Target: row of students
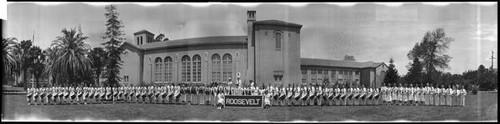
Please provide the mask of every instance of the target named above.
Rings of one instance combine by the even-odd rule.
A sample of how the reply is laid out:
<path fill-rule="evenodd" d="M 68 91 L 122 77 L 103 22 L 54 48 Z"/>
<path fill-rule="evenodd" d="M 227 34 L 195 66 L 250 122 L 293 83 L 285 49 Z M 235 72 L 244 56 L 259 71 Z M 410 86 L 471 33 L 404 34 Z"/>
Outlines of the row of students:
<path fill-rule="evenodd" d="M 426 106 L 465 106 L 465 96 L 467 95 L 467 91 L 461 86 L 457 86 L 453 87 L 451 84 L 449 87 L 445 87 L 442 84 L 441 87 L 437 87 L 430 86 L 427 82 L 426 86 L 418 86 L 420 85 L 413 86 L 411 83 L 408 87 L 402 84 L 397 85 L 394 83 L 387 86 L 381 86 L 381 92 L 384 105 L 403 105 Z"/>
<path fill-rule="evenodd" d="M 382 101 L 383 105 L 447 105 L 464 106 L 466 91 L 463 89 L 447 89 L 428 87 L 422 87 L 410 85 L 410 87 L 405 87 L 400 85 L 399 87 L 392 86 L 392 87 L 383 86 L 380 88 L 366 88 L 361 85 L 353 87 L 349 87 L 346 85 L 336 85 L 333 87 L 309 86 L 293 87 L 275 87 L 271 86 L 263 88 L 255 87 L 241 87 L 219 86 L 214 87 L 169 85 L 163 86 L 135 87 L 58 87 L 36 88 L 29 88 L 27 94 L 27 100 L 29 105 L 34 105 L 43 104 L 47 105 L 60 104 L 85 104 L 132 103 L 165 104 L 186 104 L 209 105 L 214 105 L 223 101 L 225 95 L 262 95 L 268 102 L 268 106 L 309 106 L 313 105 L 322 106 L 370 105 L 379 105 L 379 101 Z"/>

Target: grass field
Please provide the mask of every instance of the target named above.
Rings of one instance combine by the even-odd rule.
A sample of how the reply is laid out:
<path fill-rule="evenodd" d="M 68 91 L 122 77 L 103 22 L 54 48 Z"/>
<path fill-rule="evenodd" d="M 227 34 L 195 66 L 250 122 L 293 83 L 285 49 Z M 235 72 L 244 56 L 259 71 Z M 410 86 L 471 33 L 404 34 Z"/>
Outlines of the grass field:
<path fill-rule="evenodd" d="M 419 106 L 327 106 L 289 107 L 273 107 L 269 109 L 243 108 L 231 108 L 219 110 L 212 106 L 204 106 L 145 104 L 103 104 L 81 105 L 46 105 L 28 106 L 24 95 L 3 95 L 2 108 L 4 120 L 74 120 L 78 121 L 91 120 L 108 120 L 112 121 L 117 120 L 129 121 L 138 120 L 165 121 L 163 120 L 180 121 L 251 121 L 336 121 L 346 121 L 350 120 L 361 121 L 393 121 L 397 120 L 418 121 L 446 121 L 450 120 L 465 121 L 497 121 L 497 92 L 481 92 L 477 95 L 470 95 L 466 96 L 466 107 Z"/>

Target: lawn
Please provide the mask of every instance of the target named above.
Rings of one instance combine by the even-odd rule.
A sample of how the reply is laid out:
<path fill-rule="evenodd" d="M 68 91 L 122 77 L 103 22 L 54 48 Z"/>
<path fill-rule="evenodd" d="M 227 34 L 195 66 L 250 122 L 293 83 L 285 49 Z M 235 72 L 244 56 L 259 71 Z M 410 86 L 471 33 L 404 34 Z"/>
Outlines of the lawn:
<path fill-rule="evenodd" d="M 139 120 L 163 121 L 167 120 L 176 121 L 251 121 L 346 121 L 350 120 L 361 121 L 393 121 L 397 120 L 420 121 L 443 121 L 447 120 L 470 121 L 497 121 L 497 92 L 481 92 L 477 95 L 468 95 L 466 98 L 466 107 L 417 106 L 327 106 L 289 107 L 273 107 L 270 109 L 244 108 L 231 108 L 219 110 L 212 106 L 203 106 L 147 104 L 103 104 L 81 105 L 46 105 L 28 106 L 24 95 L 3 95 L 2 108 L 4 120 L 75 120 L 79 121 L 90 120 L 107 120 L 111 121 L 118 120 L 128 121 Z"/>

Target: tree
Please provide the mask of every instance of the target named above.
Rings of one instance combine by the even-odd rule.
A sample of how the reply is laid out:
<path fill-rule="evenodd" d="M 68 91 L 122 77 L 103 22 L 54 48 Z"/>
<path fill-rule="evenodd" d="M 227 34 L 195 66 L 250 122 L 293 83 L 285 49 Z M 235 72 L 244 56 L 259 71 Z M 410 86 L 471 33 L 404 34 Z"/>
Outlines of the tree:
<path fill-rule="evenodd" d="M 32 46 L 32 41 L 30 40 L 23 40 L 19 45 L 19 55 L 20 60 L 19 67 L 20 70 L 23 75 L 23 81 L 22 83 L 25 90 L 26 90 L 29 82 L 27 78 L 28 78 L 27 76 L 29 75 L 29 71 L 31 71 L 31 68 L 33 64 L 34 58 L 31 53 L 30 55 L 30 50 Z"/>
<path fill-rule="evenodd" d="M 413 61 L 410 66 L 408 72 L 406 77 L 405 75 L 405 78 L 406 82 L 413 83 L 423 83 L 423 79 L 422 81 L 423 75 L 422 73 L 423 69 L 422 64 L 420 62 L 418 58 L 414 58 Z"/>
<path fill-rule="evenodd" d="M 46 61 L 45 55 L 41 52 L 43 51 L 37 46 L 35 46 L 31 48 L 30 53 L 34 58 L 32 69 L 33 75 L 35 79 L 36 85 L 36 87 L 40 87 L 39 82 L 40 82 L 39 80 L 42 76 L 44 72 Z"/>
<path fill-rule="evenodd" d="M 106 78 L 105 83 L 108 86 L 119 86 L 119 81 L 121 81 L 121 78 L 119 76 L 119 69 L 121 69 L 122 62 L 120 56 L 124 51 L 124 49 L 118 46 L 126 39 L 121 36 L 125 35 L 121 29 L 122 28 L 124 27 L 121 20 L 118 19 L 119 14 L 118 13 L 115 6 L 111 5 L 105 7 L 106 11 L 105 16 L 107 20 L 105 25 L 106 27 L 105 37 L 104 35 L 102 39 L 109 40 L 104 43 L 106 51 L 107 51 L 106 68 L 103 74 L 103 77 Z"/>
<path fill-rule="evenodd" d="M 162 41 L 165 37 L 165 35 L 164 34 L 160 34 L 154 39 L 157 41 Z"/>
<path fill-rule="evenodd" d="M 13 67 L 14 69 L 17 65 L 17 61 L 19 61 L 15 54 L 16 49 L 17 50 L 16 44 L 17 39 L 15 38 L 2 38 L 2 52 L 3 68 L 4 66 L 3 71 L 2 73 L 5 78 L 3 78 L 3 82 L 5 83 L 7 82 L 7 78 L 5 77 L 13 77 L 8 75 L 11 75 L 13 72 Z"/>
<path fill-rule="evenodd" d="M 100 80 L 101 74 L 105 66 L 107 54 L 101 47 L 95 47 L 97 48 L 93 48 L 90 52 L 89 57 L 91 59 L 92 63 L 91 67 L 94 75 L 95 80 L 100 86 Z"/>
<path fill-rule="evenodd" d="M 344 58 L 345 61 L 356 61 L 354 57 L 355 56 L 349 55 L 345 55 Z"/>
<path fill-rule="evenodd" d="M 396 83 L 398 81 L 399 77 L 398 71 L 397 71 L 395 67 L 393 58 L 391 58 L 389 62 L 390 62 L 387 72 L 384 79 L 384 83 Z"/>
<path fill-rule="evenodd" d="M 52 77 L 53 81 L 52 79 L 51 82 L 50 82 L 52 86 L 54 86 L 58 80 L 56 73 L 51 70 L 53 64 L 57 59 L 56 50 L 58 49 L 54 49 L 50 47 L 49 47 L 43 51 L 43 53 L 46 59 L 46 65 L 44 70 L 45 70 L 44 74 L 49 76 Z"/>
<path fill-rule="evenodd" d="M 54 60 L 50 66 L 50 70 L 55 76 L 59 82 L 67 82 L 72 86 L 76 85 L 85 79 L 90 74 L 91 70 L 91 62 L 87 55 L 89 51 L 90 46 L 84 42 L 89 37 L 84 36 L 82 32 L 80 27 L 78 30 L 74 29 L 69 30 L 65 29 L 62 30 L 62 36 L 58 36 L 52 43 L 51 47 L 54 47 L 51 49 L 55 49 L 55 56 Z"/>
<path fill-rule="evenodd" d="M 416 43 L 413 48 L 407 55 L 410 60 L 417 58 L 422 61 L 423 68 L 425 72 L 427 81 L 433 83 L 432 77 L 434 72 L 438 69 L 445 69 L 449 68 L 448 64 L 452 57 L 446 54 L 445 53 L 449 47 L 449 43 L 453 41 L 453 38 L 447 37 L 445 32 L 443 28 L 439 28 L 432 31 L 427 32 L 420 43 Z"/>

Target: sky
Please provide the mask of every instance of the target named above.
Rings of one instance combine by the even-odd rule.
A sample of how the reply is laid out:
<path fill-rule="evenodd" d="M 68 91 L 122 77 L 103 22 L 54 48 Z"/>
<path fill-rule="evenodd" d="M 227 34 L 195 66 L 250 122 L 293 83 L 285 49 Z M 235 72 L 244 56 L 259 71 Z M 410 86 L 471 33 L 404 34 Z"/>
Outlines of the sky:
<path fill-rule="evenodd" d="M 164 33 L 170 40 L 211 36 L 239 36 L 247 34 L 246 10 L 255 10 L 257 20 L 268 20 L 272 19 L 285 21 L 303 25 L 300 38 L 302 58 L 313 58 L 341 60 L 346 55 L 353 55 L 357 61 L 363 62 L 369 61 L 389 63 L 390 58 L 394 59 L 396 67 L 400 74 L 407 74 L 409 61 L 407 54 L 415 44 L 421 41 L 425 33 L 443 27 L 447 36 L 454 39 L 445 53 L 453 57 L 449 63 L 449 68 L 442 70 L 454 74 L 460 74 L 465 71 L 477 69 L 480 64 L 491 67 L 491 50 L 497 57 L 498 37 L 498 16 L 497 3 L 487 4 L 454 3 L 448 4 L 403 3 L 388 4 L 362 3 L 355 4 L 349 3 L 336 4 L 324 3 L 296 4 L 267 3 L 259 4 L 206 4 L 202 3 L 192 4 L 170 3 L 166 4 L 150 3 L 113 3 L 118 7 L 119 19 L 123 21 L 125 37 L 130 43 L 134 32 L 145 29 L 155 34 Z M 93 47 L 100 47 L 105 30 L 105 11 L 104 6 L 110 3 L 8 3 L 6 26 L 2 33 L 2 37 L 15 37 L 19 40 L 29 40 L 34 38 L 34 44 L 44 49 L 48 47 L 55 38 L 61 35 L 62 28 L 73 28 L 81 26 L 84 34 L 90 38 L 86 42 Z M 496 59 L 493 67 L 498 67 Z"/>

